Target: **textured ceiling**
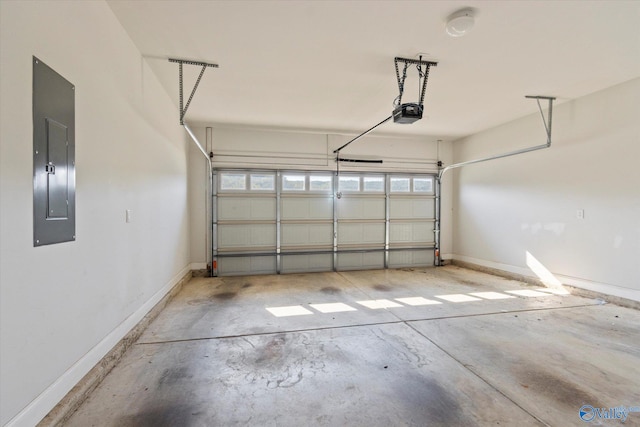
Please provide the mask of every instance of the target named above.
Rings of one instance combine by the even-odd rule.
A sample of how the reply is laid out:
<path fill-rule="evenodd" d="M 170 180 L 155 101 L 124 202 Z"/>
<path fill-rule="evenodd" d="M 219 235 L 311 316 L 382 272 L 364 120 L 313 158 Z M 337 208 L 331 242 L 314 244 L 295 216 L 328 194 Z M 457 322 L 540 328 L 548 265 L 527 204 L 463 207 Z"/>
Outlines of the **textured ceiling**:
<path fill-rule="evenodd" d="M 393 60 L 394 56 L 415 57 L 419 52 L 428 54 L 427 59 L 440 63 L 431 70 L 425 101 L 425 119 L 409 125 L 388 123 L 378 128 L 381 134 L 415 134 L 451 140 L 480 131 L 537 111 L 535 101 L 524 99 L 525 95 L 557 96 L 559 104 L 640 76 L 640 1 L 179 1 L 128 1 L 112 0 L 107 2 L 176 104 L 176 121 L 178 117 L 178 66 L 166 60 L 171 57 L 219 63 L 220 69 L 208 68 L 186 116 L 188 123 L 200 124 L 317 130 L 329 132 L 359 133 L 390 115 L 398 91 Z M 475 29 L 466 37 L 451 38 L 444 31 L 445 18 L 462 7 L 472 7 L 477 11 Z M 185 66 L 185 92 L 187 97 L 199 71 L 197 67 Z M 417 82 L 410 73 L 403 101 L 417 100 Z"/>

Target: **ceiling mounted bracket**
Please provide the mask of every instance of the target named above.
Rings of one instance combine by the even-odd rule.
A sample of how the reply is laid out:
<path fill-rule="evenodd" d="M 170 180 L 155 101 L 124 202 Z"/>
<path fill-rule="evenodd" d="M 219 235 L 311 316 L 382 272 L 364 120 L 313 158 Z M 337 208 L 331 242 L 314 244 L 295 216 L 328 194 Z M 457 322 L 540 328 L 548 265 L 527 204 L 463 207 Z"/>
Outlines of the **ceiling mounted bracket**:
<path fill-rule="evenodd" d="M 397 123 L 412 123 L 422 118 L 424 100 L 429 72 L 431 66 L 437 66 L 437 62 L 423 60 L 420 54 L 419 59 L 395 57 L 394 62 L 398 86 L 399 94 L 394 101 L 394 110 L 391 115 L 349 141 L 332 152 L 336 155 L 336 172 L 339 177 L 339 166 L 341 162 L 352 163 L 382 163 L 382 160 L 349 159 L 340 157 L 340 152 L 349 145 L 364 136 L 370 133 L 375 129 L 388 121 L 392 120 Z M 402 104 L 402 97 L 404 93 L 407 71 L 411 65 L 415 65 L 418 72 L 419 99 L 417 103 L 410 103 Z M 402 77 L 400 76 L 399 63 L 404 63 Z"/>
<path fill-rule="evenodd" d="M 531 147 L 521 149 L 487 157 L 462 162 L 449 165 L 439 171 L 437 178 L 438 182 L 441 180 L 445 172 L 452 169 L 474 164 L 498 159 L 526 153 L 543 149 L 549 148 L 552 142 L 551 138 L 553 107 L 553 102 L 556 98 L 555 97 L 541 96 L 525 96 L 525 98 L 536 100 L 542 118 L 547 138 L 546 143 Z M 548 101 L 548 106 L 547 117 L 546 119 L 540 103 L 541 99 Z"/>
<path fill-rule="evenodd" d="M 556 98 L 555 97 L 537 96 L 529 96 L 529 95 L 524 98 L 532 99 L 536 99 L 537 104 L 540 112 L 545 129 L 547 136 L 547 145 L 550 146 L 551 144 L 551 126 L 552 122 L 553 102 Z M 548 100 L 548 122 L 545 118 L 542 108 L 540 104 L 540 99 Z"/>
<path fill-rule="evenodd" d="M 182 59 L 168 58 L 169 62 L 178 63 L 179 65 L 179 86 L 180 118 L 180 125 L 184 125 L 184 118 L 187 110 L 191 102 L 199 84 L 207 67 L 219 68 L 218 64 L 195 61 Z M 193 88 L 186 104 L 184 106 L 183 95 L 183 64 L 201 66 L 202 68 Z"/>
<path fill-rule="evenodd" d="M 435 251 L 434 264 L 437 266 L 443 265 L 440 256 L 440 244 L 441 240 L 440 233 L 441 191 L 442 180 L 445 173 L 449 170 L 473 164 L 480 163 L 518 155 L 539 150 L 550 148 L 552 143 L 551 136 L 553 108 L 553 102 L 557 98 L 545 96 L 524 96 L 528 99 L 535 99 L 537 103 L 542 118 L 547 138 L 546 143 L 534 146 L 487 157 L 452 164 L 440 169 L 436 177 L 435 194 L 435 220 L 434 224 L 435 244 Z M 546 119 L 540 103 L 540 99 L 548 101 L 548 115 Z"/>
<path fill-rule="evenodd" d="M 437 66 L 437 62 L 423 60 L 421 55 L 419 59 L 395 57 L 394 60 L 399 93 L 396 104 L 398 106 L 402 105 L 402 97 L 404 93 L 404 86 L 406 78 L 408 66 L 411 65 L 415 65 L 418 71 L 419 87 L 419 101 L 418 105 L 423 106 L 429 72 L 431 66 Z M 400 76 L 398 63 L 404 63 L 402 76 Z"/>

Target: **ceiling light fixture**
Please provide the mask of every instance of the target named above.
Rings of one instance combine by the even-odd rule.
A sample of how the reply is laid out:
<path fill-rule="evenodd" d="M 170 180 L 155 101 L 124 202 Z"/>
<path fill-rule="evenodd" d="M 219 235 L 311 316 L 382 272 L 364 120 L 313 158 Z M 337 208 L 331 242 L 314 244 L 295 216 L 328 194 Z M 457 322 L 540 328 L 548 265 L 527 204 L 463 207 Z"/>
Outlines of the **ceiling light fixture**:
<path fill-rule="evenodd" d="M 471 31 L 473 27 L 475 22 L 474 17 L 474 9 L 461 9 L 448 17 L 446 24 L 446 30 L 447 34 L 453 37 L 459 37 L 463 36 L 467 34 Z"/>

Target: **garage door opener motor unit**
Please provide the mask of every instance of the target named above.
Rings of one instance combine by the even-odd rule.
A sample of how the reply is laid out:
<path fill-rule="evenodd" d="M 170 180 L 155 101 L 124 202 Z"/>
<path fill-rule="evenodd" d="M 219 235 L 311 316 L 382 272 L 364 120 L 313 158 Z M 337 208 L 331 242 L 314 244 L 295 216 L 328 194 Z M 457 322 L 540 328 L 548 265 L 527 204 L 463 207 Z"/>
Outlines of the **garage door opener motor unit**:
<path fill-rule="evenodd" d="M 430 66 L 436 66 L 437 62 L 423 61 L 421 55 L 418 60 L 412 59 L 395 57 L 394 61 L 399 91 L 399 95 L 394 102 L 395 108 L 392 115 L 395 123 L 409 124 L 422 119 L 424 107 L 423 106 Z M 415 65 L 418 72 L 419 94 L 419 103 L 402 103 L 402 98 L 404 91 L 405 83 L 407 75 L 407 70 L 409 65 Z M 402 76 L 400 76 L 398 62 L 404 63 Z"/>
<path fill-rule="evenodd" d="M 429 72 L 431 66 L 437 66 L 437 62 L 423 60 L 421 55 L 418 59 L 395 57 L 394 62 L 399 93 L 393 102 L 394 108 L 392 114 L 385 119 L 354 138 L 334 151 L 337 156 L 336 162 L 353 162 L 353 159 L 340 158 L 339 154 L 341 150 L 353 142 L 369 133 L 379 126 L 392 119 L 395 123 L 406 124 L 410 124 L 422 119 L 424 110 L 424 100 Z M 418 73 L 418 102 L 402 103 L 407 76 L 407 72 L 413 64 Z M 399 64 L 403 64 L 401 73 Z M 362 162 L 368 162 L 363 159 Z M 374 161 L 378 163 L 381 161 Z"/>

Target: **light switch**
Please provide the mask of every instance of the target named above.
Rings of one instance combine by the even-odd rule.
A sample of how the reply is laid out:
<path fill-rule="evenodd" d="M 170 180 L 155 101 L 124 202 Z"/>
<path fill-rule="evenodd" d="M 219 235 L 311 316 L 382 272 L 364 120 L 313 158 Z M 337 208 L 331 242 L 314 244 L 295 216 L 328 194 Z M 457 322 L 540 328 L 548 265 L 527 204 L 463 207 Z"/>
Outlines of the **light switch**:
<path fill-rule="evenodd" d="M 131 223 L 133 218 L 132 217 L 132 210 L 128 209 L 126 211 L 126 216 L 125 214 L 126 219 L 126 223 Z"/>

